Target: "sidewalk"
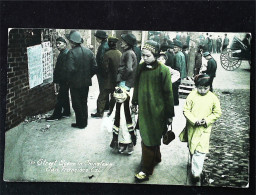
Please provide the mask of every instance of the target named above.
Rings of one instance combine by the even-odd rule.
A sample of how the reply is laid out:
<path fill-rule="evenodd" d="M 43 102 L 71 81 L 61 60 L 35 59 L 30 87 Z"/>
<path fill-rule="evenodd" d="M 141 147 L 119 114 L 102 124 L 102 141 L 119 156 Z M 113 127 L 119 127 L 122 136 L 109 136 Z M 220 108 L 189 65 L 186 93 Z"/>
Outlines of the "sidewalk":
<path fill-rule="evenodd" d="M 6 181 L 27 181 L 68 182 L 117 183 L 126 183 L 130 184 L 135 183 L 134 175 L 139 171 L 139 167 L 141 156 L 141 139 L 138 135 L 137 145 L 134 148 L 134 153 L 131 155 L 114 153 L 109 146 L 112 138 L 112 133 L 100 129 L 103 119 L 94 119 L 90 117 L 90 114 L 95 112 L 98 93 L 97 79 L 93 76 L 93 87 L 90 87 L 88 102 L 89 116 L 87 128 L 83 129 L 72 128 L 70 124 L 75 121 L 74 113 L 72 109 L 72 116 L 68 119 L 64 119 L 53 122 L 47 122 L 43 119 L 39 122 L 23 123 L 16 127 L 6 132 L 4 179 Z M 148 181 L 142 184 L 180 185 L 191 185 L 187 178 L 187 172 L 188 150 L 186 144 L 179 141 L 178 135 L 184 127 L 185 123 L 185 119 L 182 113 L 182 109 L 185 102 L 185 99 L 180 99 L 180 105 L 175 108 L 175 116 L 173 124 L 173 130 L 176 135 L 176 139 L 167 146 L 161 144 L 162 162 L 155 167 L 154 173 Z M 107 112 L 103 117 L 107 117 Z"/>

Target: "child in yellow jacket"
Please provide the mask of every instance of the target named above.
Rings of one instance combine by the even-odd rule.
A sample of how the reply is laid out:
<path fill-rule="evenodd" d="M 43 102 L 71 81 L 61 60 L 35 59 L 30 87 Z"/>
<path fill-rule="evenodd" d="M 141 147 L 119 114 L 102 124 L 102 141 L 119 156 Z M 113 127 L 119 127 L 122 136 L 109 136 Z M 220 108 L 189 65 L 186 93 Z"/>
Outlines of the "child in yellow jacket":
<path fill-rule="evenodd" d="M 209 153 L 209 147 L 210 135 L 213 123 L 221 116 L 221 111 L 220 102 L 217 96 L 210 91 L 210 77 L 206 74 L 196 76 L 195 81 L 196 89 L 191 92 L 188 96 L 185 103 L 184 107 L 183 112 L 187 120 L 187 125 L 186 125 L 188 136 L 188 146 L 190 151 L 191 157 L 191 169 L 193 181 L 199 181 L 203 168 L 204 161 L 206 153 Z"/>

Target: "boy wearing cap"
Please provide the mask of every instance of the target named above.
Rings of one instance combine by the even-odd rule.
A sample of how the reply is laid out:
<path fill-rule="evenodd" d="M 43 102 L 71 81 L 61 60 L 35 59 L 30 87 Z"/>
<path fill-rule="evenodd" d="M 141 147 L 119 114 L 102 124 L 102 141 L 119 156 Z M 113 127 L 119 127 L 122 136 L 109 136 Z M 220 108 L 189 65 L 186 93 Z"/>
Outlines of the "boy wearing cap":
<path fill-rule="evenodd" d="M 60 52 L 58 56 L 56 64 L 53 75 L 53 81 L 55 86 L 55 90 L 59 85 L 59 93 L 58 91 L 57 101 L 53 114 L 49 117 L 45 119 L 48 121 L 53 121 L 61 119 L 61 117 L 65 117 L 66 118 L 70 116 L 70 111 L 69 90 L 69 85 L 67 75 L 67 69 L 65 65 L 67 53 L 68 53 L 67 44 L 64 38 L 60 37 L 59 36 L 56 40 L 56 44 L 57 48 Z"/>
<path fill-rule="evenodd" d="M 187 131 L 187 137 L 188 145 L 191 157 L 191 162 L 192 182 L 194 183 L 199 182 L 203 168 L 204 161 L 206 153 L 209 153 L 209 147 L 210 135 L 213 123 L 221 116 L 221 109 L 219 100 L 217 96 L 210 91 L 210 79 L 209 75 L 205 74 L 195 76 L 195 81 L 196 89 L 191 92 L 188 96 L 184 105 L 183 112 L 187 120 L 186 127 L 180 134 L 180 138 L 184 136 Z"/>
<path fill-rule="evenodd" d="M 93 114 L 90 115 L 93 117 L 103 117 L 104 111 L 109 95 L 110 93 L 111 95 L 111 99 L 109 105 L 110 113 L 111 113 L 114 107 L 115 103 L 115 101 L 113 97 L 113 94 L 116 84 L 117 69 L 120 63 L 121 56 L 121 52 L 117 49 L 116 44 L 118 40 L 117 38 L 113 37 L 109 37 L 108 39 L 108 43 L 109 49 L 105 54 L 103 60 L 102 67 L 102 72 L 104 76 L 103 81 L 103 85 L 97 100 L 97 113 Z"/>
<path fill-rule="evenodd" d="M 201 72 L 208 74 L 210 77 L 210 91 L 213 92 L 212 84 L 213 82 L 214 77 L 216 76 L 217 64 L 215 60 L 211 55 L 209 52 L 205 52 L 204 51 L 203 56 L 208 62 L 207 63 L 207 69 L 204 71 Z"/>

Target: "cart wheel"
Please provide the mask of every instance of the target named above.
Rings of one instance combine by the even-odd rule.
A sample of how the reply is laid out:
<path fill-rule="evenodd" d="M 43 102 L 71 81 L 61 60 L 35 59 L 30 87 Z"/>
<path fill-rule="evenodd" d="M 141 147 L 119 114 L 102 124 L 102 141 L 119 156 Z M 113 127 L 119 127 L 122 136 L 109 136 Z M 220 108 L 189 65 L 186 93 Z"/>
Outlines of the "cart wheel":
<path fill-rule="evenodd" d="M 222 67 L 226 70 L 231 71 L 235 70 L 236 69 L 240 66 L 242 61 L 241 60 L 232 58 L 232 53 L 231 49 L 228 48 L 228 49 L 222 52 L 220 56 L 220 59 Z"/>

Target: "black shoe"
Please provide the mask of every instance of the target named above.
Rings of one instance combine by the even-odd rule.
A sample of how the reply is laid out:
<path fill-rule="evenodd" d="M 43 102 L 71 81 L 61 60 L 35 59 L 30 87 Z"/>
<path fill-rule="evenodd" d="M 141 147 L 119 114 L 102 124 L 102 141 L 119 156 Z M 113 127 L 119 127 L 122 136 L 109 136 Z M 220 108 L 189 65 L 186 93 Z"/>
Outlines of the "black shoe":
<path fill-rule="evenodd" d="M 110 145 L 110 147 L 114 149 L 118 149 L 118 141 L 113 139 Z"/>
<path fill-rule="evenodd" d="M 48 122 L 60 120 L 61 117 L 49 116 L 51 117 L 46 118 L 46 121 L 50 121 Z"/>
<path fill-rule="evenodd" d="M 132 154 L 134 149 L 133 148 L 133 143 L 129 143 L 131 144 L 128 144 L 128 151 L 127 151 L 129 155 Z"/>
<path fill-rule="evenodd" d="M 72 122 L 71 127 L 82 129 L 83 129 L 88 126 L 86 125 L 78 125 L 77 123 L 73 123 Z"/>
<path fill-rule="evenodd" d="M 122 154 L 123 154 L 127 147 L 127 144 L 121 144 L 120 143 L 118 152 Z"/>
<path fill-rule="evenodd" d="M 96 118 L 102 118 L 103 116 L 103 114 L 97 113 L 93 114 L 91 114 L 91 117 Z"/>

